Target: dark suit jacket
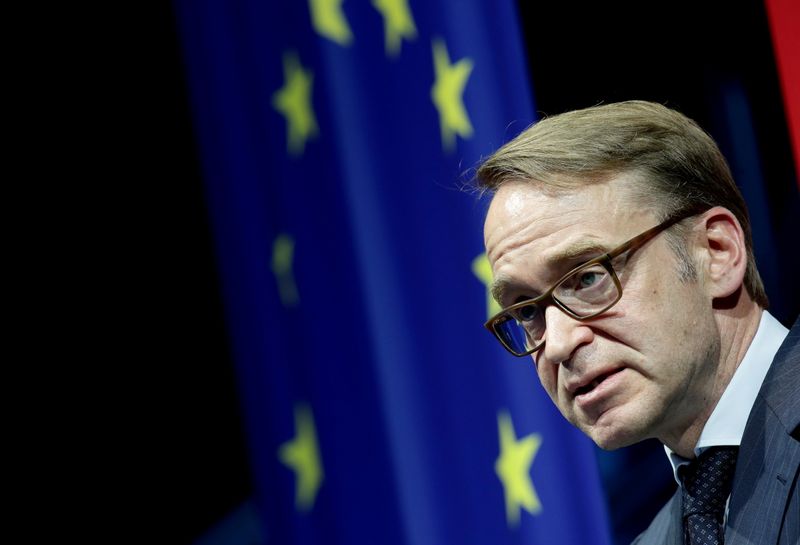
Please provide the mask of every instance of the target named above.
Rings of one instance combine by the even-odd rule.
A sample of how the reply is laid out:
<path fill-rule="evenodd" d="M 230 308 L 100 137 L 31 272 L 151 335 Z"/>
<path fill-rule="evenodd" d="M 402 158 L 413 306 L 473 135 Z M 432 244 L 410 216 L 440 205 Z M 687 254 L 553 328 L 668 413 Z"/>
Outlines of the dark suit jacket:
<path fill-rule="evenodd" d="M 775 357 L 749 416 L 742 440 L 732 490 L 725 533 L 725 545 L 800 545 L 800 492 L 798 488 L 798 473 L 800 469 L 800 318 L 794 325 Z M 681 545 L 683 541 L 681 493 L 679 489 L 656 517 L 648 529 L 634 541 L 634 545 Z"/>

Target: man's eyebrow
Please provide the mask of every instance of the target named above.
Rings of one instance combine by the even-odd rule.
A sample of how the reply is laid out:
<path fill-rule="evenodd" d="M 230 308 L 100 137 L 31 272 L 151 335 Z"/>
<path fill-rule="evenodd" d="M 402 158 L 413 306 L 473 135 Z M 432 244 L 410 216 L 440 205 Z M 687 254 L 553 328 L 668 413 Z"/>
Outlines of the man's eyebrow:
<path fill-rule="evenodd" d="M 574 262 L 580 259 L 592 259 L 608 252 L 613 248 L 597 240 L 584 239 L 557 250 L 551 254 L 546 256 L 546 263 L 556 266 L 561 263 L 567 263 Z"/>
<path fill-rule="evenodd" d="M 508 282 L 503 279 L 496 279 L 491 282 L 490 291 L 491 295 L 496 302 L 500 303 L 506 290 L 508 286 Z"/>
<path fill-rule="evenodd" d="M 556 251 L 545 258 L 547 264 L 557 270 L 564 268 L 562 264 L 569 264 L 580 265 L 575 261 L 588 260 L 608 252 L 611 248 L 597 240 L 585 239 L 576 242 Z M 493 280 L 490 286 L 490 293 L 494 300 L 501 303 L 506 292 L 515 286 L 515 282 L 507 278 L 500 277 Z M 560 270 L 561 275 L 568 270 Z"/>

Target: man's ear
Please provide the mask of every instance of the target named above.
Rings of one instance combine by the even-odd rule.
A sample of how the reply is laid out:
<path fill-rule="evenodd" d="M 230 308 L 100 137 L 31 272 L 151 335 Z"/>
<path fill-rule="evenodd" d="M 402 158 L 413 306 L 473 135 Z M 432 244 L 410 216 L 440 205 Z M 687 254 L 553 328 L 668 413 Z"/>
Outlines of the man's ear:
<path fill-rule="evenodd" d="M 747 256 L 744 233 L 735 215 L 727 209 L 722 207 L 715 207 L 702 214 L 701 234 L 701 247 L 705 255 L 702 261 L 709 293 L 714 298 L 722 298 L 730 296 L 742 287 L 747 265 Z"/>

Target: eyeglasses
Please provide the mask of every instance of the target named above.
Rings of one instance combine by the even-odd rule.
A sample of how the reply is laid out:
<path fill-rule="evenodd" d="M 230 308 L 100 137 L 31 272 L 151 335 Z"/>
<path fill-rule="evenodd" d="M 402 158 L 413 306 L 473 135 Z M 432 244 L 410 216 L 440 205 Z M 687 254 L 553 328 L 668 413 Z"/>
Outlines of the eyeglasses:
<path fill-rule="evenodd" d="M 510 353 L 519 357 L 526 356 L 543 346 L 546 329 L 545 312 L 547 305 L 554 304 L 568 315 L 578 320 L 587 320 L 603 313 L 615 305 L 622 298 L 622 287 L 612 265 L 612 260 L 626 252 L 635 250 L 666 229 L 687 218 L 702 213 L 695 209 L 674 213 L 661 223 L 645 231 L 605 254 L 575 267 L 562 277 L 543 295 L 519 302 L 506 308 L 488 320 L 484 325 Z"/>

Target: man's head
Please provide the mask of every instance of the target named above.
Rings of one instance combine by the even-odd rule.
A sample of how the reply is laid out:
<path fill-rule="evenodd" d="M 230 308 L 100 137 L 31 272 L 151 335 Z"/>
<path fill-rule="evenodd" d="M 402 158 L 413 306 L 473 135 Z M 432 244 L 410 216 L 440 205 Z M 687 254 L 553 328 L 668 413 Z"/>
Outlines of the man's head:
<path fill-rule="evenodd" d="M 749 216 L 742 196 L 733 180 L 727 163 L 713 140 L 694 122 L 678 112 L 655 103 L 640 101 L 628 101 L 573 111 L 547 118 L 533 125 L 501 148 L 478 168 L 477 178 L 482 190 L 495 191 L 509 181 L 527 180 L 544 191 L 556 192 L 604 181 L 621 174 L 633 174 L 636 182 L 631 188 L 632 205 L 654 210 L 658 218 L 665 218 L 677 210 L 723 206 L 734 214 L 744 232 L 748 259 L 744 285 L 753 300 L 765 309 L 769 303 L 754 259 Z M 679 227 L 667 234 L 675 251 L 683 259 L 678 263 L 685 278 L 693 276 L 692 264 L 685 259 L 680 238 L 683 233 Z"/>
<path fill-rule="evenodd" d="M 560 306 L 549 299 L 538 308 L 544 315 L 541 344 L 533 354 L 541 383 L 565 417 L 605 448 L 616 448 L 653 436 L 679 449 L 695 439 L 739 361 L 728 353 L 733 346 L 720 326 L 720 315 L 733 316 L 745 303 L 767 304 L 752 258 L 747 212 L 724 161 L 713 141 L 686 117 L 655 104 L 633 102 L 593 108 L 550 118 L 534 125 L 487 160 L 477 174 L 483 187 L 495 193 L 485 224 L 486 250 L 494 272 L 494 292 L 503 308 L 547 294 L 571 269 L 610 251 L 679 212 L 691 216 L 611 259 L 572 277 L 552 294 L 568 305 Z M 618 289 L 621 297 L 599 315 L 580 320 L 562 308 L 581 300 L 590 302 L 589 311 L 613 300 Z"/>

